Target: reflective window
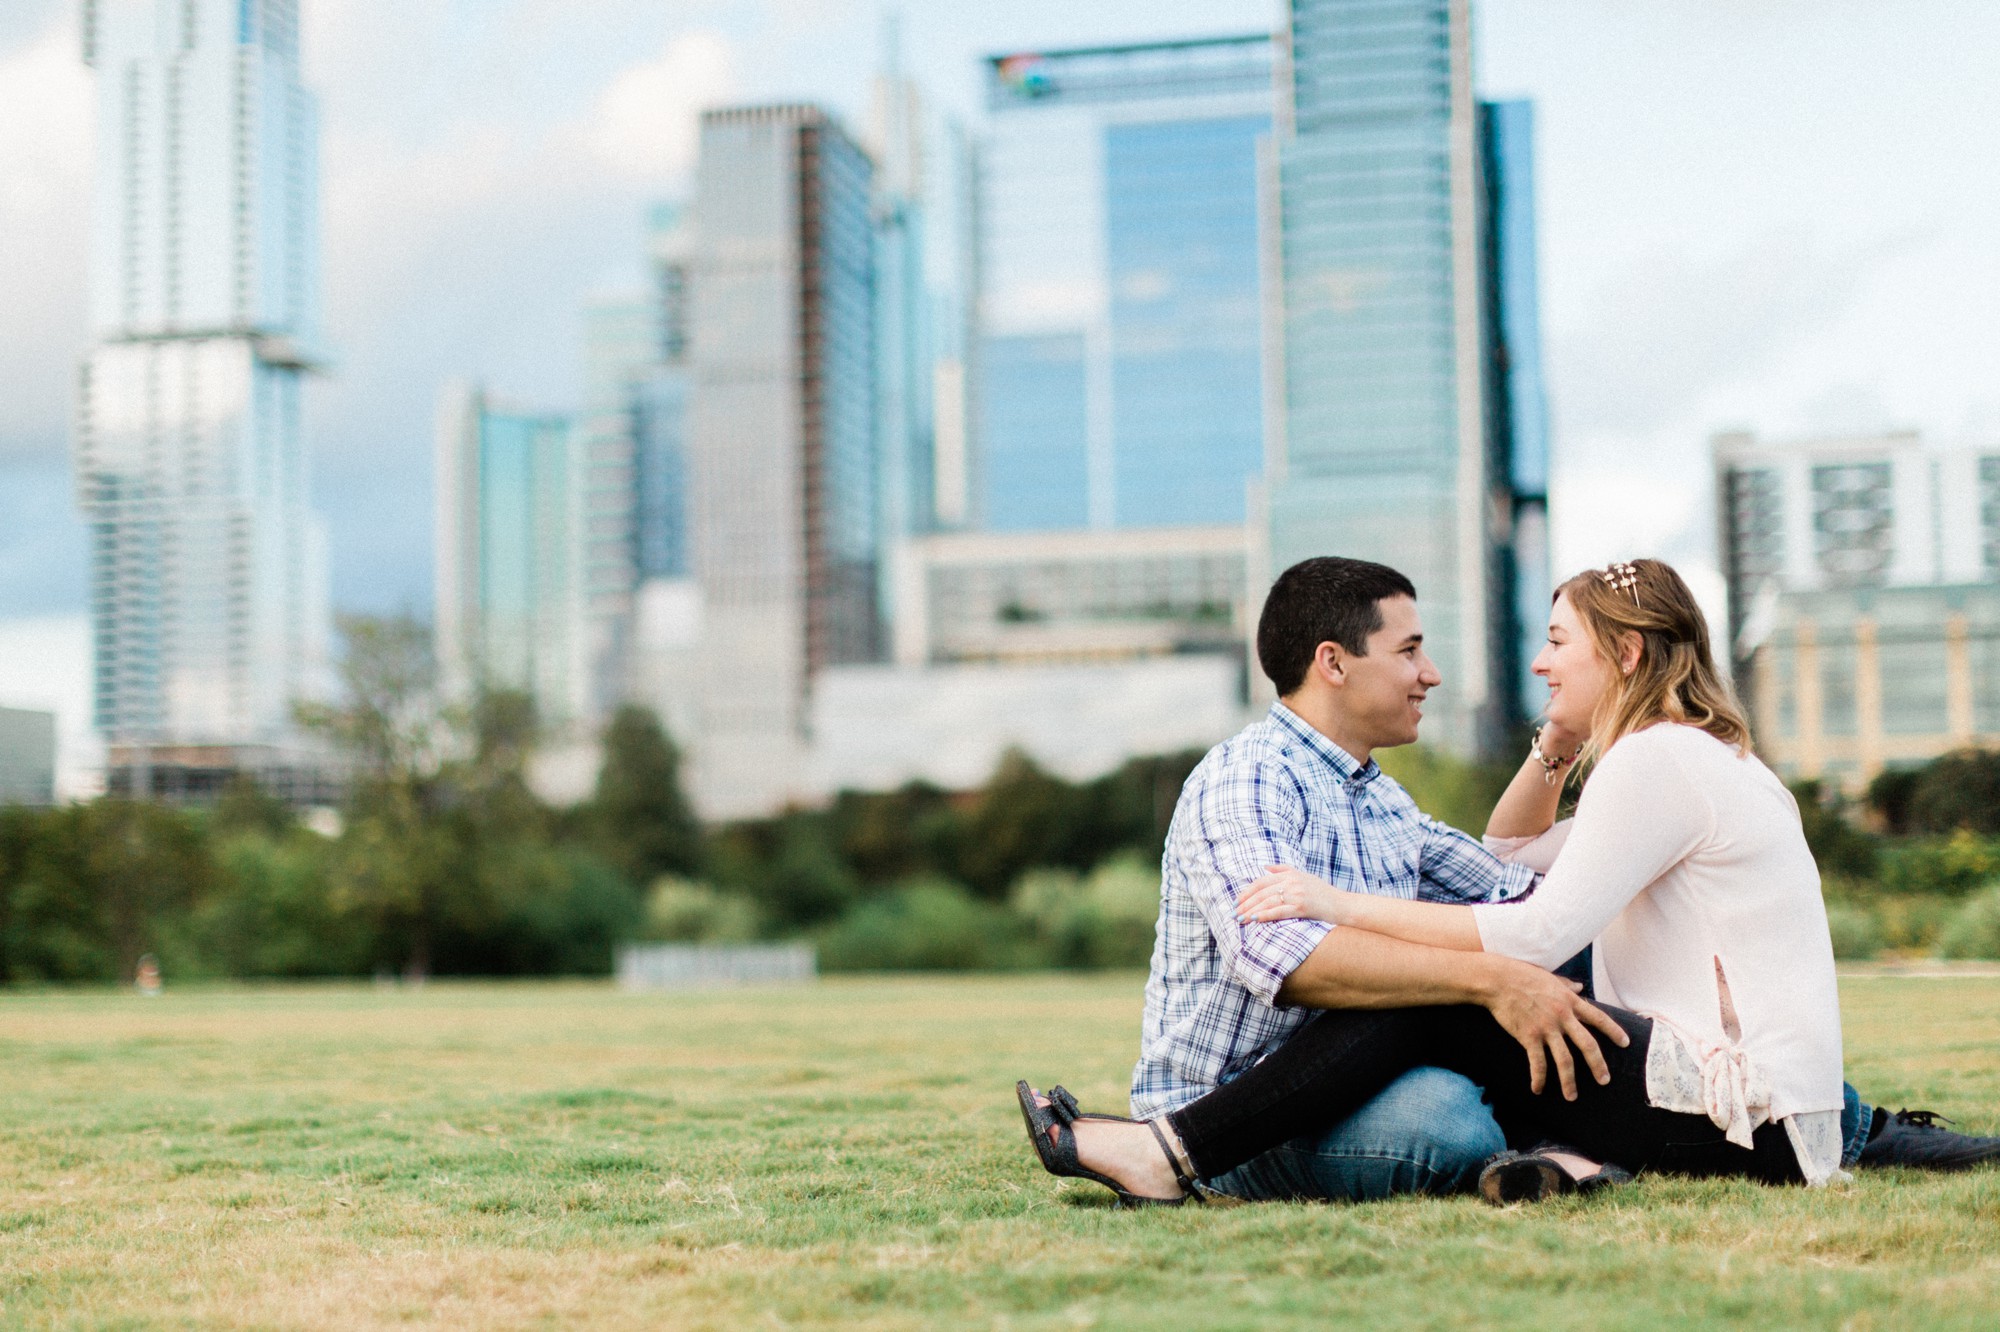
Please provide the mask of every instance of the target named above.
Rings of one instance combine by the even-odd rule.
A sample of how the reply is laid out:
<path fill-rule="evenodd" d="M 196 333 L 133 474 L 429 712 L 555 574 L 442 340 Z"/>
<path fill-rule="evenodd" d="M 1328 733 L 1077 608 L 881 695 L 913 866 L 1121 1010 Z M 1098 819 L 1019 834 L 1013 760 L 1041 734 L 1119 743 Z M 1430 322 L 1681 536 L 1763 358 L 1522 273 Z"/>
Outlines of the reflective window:
<path fill-rule="evenodd" d="M 1858 726 L 1854 644 L 1850 640 L 1822 639 L 1818 651 L 1821 697 L 1821 733 L 1831 736 L 1850 736 L 1857 733 Z"/>
<path fill-rule="evenodd" d="M 1247 479 L 1261 471 L 1263 449 L 1255 145 L 1269 129 L 1268 116 L 1113 126 L 1106 131 L 1105 159 L 1113 357 L 1115 522 L 1121 527 L 1241 521 Z"/>
<path fill-rule="evenodd" d="M 981 408 L 981 526 L 994 531 L 1030 531 L 1083 527 L 1087 521 L 1087 455 L 1084 349 L 1082 336 L 988 338 L 983 346 Z"/>
<path fill-rule="evenodd" d="M 1887 735 L 1940 734 L 1948 730 L 1947 667 L 1945 643 L 1941 636 L 1886 638 L 1877 645 L 1882 701 L 1882 728 Z"/>

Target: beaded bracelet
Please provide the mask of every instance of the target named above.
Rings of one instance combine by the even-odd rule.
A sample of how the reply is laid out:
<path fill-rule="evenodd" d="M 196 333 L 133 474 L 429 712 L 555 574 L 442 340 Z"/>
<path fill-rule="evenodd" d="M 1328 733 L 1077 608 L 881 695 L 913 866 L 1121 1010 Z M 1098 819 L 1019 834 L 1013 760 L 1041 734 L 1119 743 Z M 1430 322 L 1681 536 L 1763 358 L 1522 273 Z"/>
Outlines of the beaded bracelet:
<path fill-rule="evenodd" d="M 1530 758 L 1542 764 L 1544 784 L 1555 785 L 1558 781 L 1563 769 L 1575 763 L 1577 758 L 1576 753 L 1566 757 L 1552 756 L 1547 754 L 1541 749 L 1540 742 L 1541 733 L 1538 729 L 1531 743 Z"/>

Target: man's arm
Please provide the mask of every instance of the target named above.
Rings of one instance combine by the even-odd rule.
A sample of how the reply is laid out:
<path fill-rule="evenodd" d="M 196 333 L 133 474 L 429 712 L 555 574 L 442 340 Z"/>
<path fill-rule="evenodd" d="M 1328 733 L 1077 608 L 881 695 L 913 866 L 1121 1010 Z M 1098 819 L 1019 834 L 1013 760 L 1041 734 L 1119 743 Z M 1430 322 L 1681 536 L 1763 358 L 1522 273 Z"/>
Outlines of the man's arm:
<path fill-rule="evenodd" d="M 1309 1008 L 1386 1008 L 1466 1004 L 1485 1006 L 1503 1028 L 1522 1044 L 1529 1058 L 1531 1089 L 1539 1094 L 1545 1082 L 1547 1063 L 1554 1062 L 1565 1099 L 1575 1099 L 1575 1072 L 1569 1045 L 1574 1044 L 1600 1085 L 1609 1081 L 1609 1072 L 1589 1027 L 1594 1026 L 1623 1047 L 1629 1040 L 1622 1028 L 1582 997 L 1577 986 L 1538 967 L 1497 954 L 1460 952 L 1401 941 L 1360 929 L 1336 927 L 1278 987 L 1279 1002 Z"/>

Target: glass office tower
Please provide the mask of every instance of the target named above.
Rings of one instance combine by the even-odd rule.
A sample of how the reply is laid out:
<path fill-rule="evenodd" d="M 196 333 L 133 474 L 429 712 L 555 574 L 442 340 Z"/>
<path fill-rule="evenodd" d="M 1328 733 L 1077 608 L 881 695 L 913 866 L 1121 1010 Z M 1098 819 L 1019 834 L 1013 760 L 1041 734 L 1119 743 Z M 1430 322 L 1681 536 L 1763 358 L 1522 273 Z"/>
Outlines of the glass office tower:
<path fill-rule="evenodd" d="M 1271 128 L 1273 42 L 1256 36 L 997 56 L 986 62 L 987 103 L 992 123 L 979 168 L 979 300 L 971 516 L 974 525 L 994 532 L 1242 522 L 1246 484 L 1263 466 L 1257 147 Z"/>
<path fill-rule="evenodd" d="M 780 105 L 710 111 L 702 115 L 694 207 L 687 466 L 692 567 L 700 588 L 704 633 L 701 735 L 690 756 L 693 794 L 711 816 L 775 809 L 799 780 L 812 680 L 827 666 L 880 660 L 884 646 L 877 594 L 878 479 L 874 418 L 874 243 L 870 212 L 872 163 L 835 120 L 816 106 Z"/>
<path fill-rule="evenodd" d="M 317 109 L 298 76 L 298 0 L 121 0 L 82 7 L 82 55 L 98 76 L 98 136 L 91 248 L 93 350 L 82 370 L 76 468 L 91 543 L 96 722 L 108 740 L 111 789 L 199 798 L 237 771 L 256 771 L 276 786 L 310 774 L 292 722 L 293 703 L 322 689 L 329 639 L 323 535 L 309 507 L 300 411 L 302 377 L 318 362 Z"/>
<path fill-rule="evenodd" d="M 1502 544 L 1502 580 L 1493 635 L 1512 654 L 1498 666 L 1516 685 L 1518 719 L 1536 718 L 1547 702 L 1547 685 L 1528 670 L 1544 639 L 1551 597 L 1548 508 L 1549 425 L 1539 323 L 1532 103 L 1525 100 L 1480 103 L 1479 116 L 1483 198 L 1489 422 L 1495 474 L 1504 477 L 1511 513 L 1511 540 Z"/>
<path fill-rule="evenodd" d="M 1311 555 L 1339 554 L 1379 560 L 1406 571 L 1417 587 L 1430 651 L 1446 678 L 1428 713 L 1426 741 L 1462 755 L 1495 753 L 1533 698 L 1521 680 L 1525 603 L 1546 586 L 1546 439 L 1534 315 L 1532 201 L 1525 112 L 1500 109 L 1482 121 L 1473 99 L 1468 0 L 1296 0 L 1290 9 L 1288 123 L 1278 148 L 1284 411 L 1275 414 L 1268 477 L 1268 557 L 1272 572 Z"/>
<path fill-rule="evenodd" d="M 588 608 L 588 544 L 579 539 L 583 523 L 587 466 L 576 428 L 567 417 L 530 413 L 497 405 L 478 387 L 459 385 L 446 390 L 440 408 L 436 446 L 435 629 L 443 691 L 461 701 L 485 689 L 516 689 L 534 696 L 541 721 L 557 727 L 587 715 L 592 699 L 585 628 Z"/>

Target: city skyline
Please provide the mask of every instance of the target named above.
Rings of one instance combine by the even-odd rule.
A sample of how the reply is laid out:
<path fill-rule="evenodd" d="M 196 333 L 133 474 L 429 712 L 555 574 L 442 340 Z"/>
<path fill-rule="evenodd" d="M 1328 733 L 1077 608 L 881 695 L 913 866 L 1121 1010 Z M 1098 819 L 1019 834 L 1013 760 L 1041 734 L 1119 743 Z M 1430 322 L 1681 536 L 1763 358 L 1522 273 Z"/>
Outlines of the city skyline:
<path fill-rule="evenodd" d="M 1544 230 L 1542 249 L 1556 426 L 1556 548 L 1558 565 L 1633 551 L 1603 549 L 1607 532 L 1700 566 L 1708 550 L 1701 453 L 1710 430 L 1743 422 L 1772 434 L 1831 425 L 1866 429 L 1882 418 L 1921 426 L 1928 436 L 1953 440 L 1982 431 L 1978 378 L 1967 372 L 1982 346 L 1962 307 L 2000 268 L 1955 231 L 1976 214 L 1979 184 L 1943 188 L 1924 167 L 1923 136 L 1907 133 L 1925 109 L 1954 126 L 1991 122 L 1965 112 L 1977 96 L 1926 79 L 1926 98 L 1902 98 L 1905 109 L 1857 127 L 1854 110 L 1831 106 L 1817 135 L 1800 138 L 1795 113 L 1776 110 L 1786 89 L 1825 87 L 1841 69 L 1882 53 L 1863 16 L 1838 8 L 1808 36 L 1806 53 L 1773 66 L 1760 93 L 1731 94 L 1720 77 L 1776 47 L 1775 17 L 1735 29 L 1739 53 L 1719 55 L 1725 34 L 1713 30 L 1705 41 L 1666 40 L 1640 70 L 1634 62 L 1646 39 L 1716 20 L 1715 6 L 1674 5 L 1657 26 L 1591 17 L 1577 6 L 1492 3 L 1478 6 L 1481 92 L 1527 92 L 1541 103 Z M 357 330 L 353 302 L 380 295 L 379 282 L 333 298 L 328 320 L 340 360 L 315 412 L 338 426 L 314 460 L 322 491 L 332 497 L 337 603 L 361 609 L 423 608 L 428 584 L 427 435 L 437 376 L 428 372 L 414 431 L 383 429 L 384 415 L 404 392 L 382 376 L 384 351 L 421 334 L 404 383 L 446 344 L 434 319 L 382 342 L 381 320 L 410 312 L 409 294 Z M 635 70 L 677 68 L 684 74 L 721 71 L 707 100 L 823 95 L 856 124 L 875 58 L 875 14 L 822 4 L 792 14 L 793 25 L 858 56 L 839 77 L 821 71 L 797 80 L 798 56 L 750 58 L 743 34 L 778 23 L 772 13 L 722 5 L 701 10 L 696 31 L 652 36 L 666 42 L 599 85 L 590 162 L 617 157 L 618 86 L 646 104 Z M 10 534 L 36 532 L 0 553 L 0 617 L 69 612 L 62 550 L 77 545 L 74 515 L 39 516 L 50 498 L 66 508 L 64 490 L 47 493 L 48 473 L 66 483 L 67 458 L 48 451 L 49 419 L 66 436 L 62 396 L 38 387 L 10 397 L 18 408 L 0 427 L 0 501 L 23 516 Z M 979 19 L 994 34 L 959 32 L 922 13 L 905 18 L 905 65 L 938 102 L 962 106 L 978 70 L 937 57 L 940 44 L 979 54 L 1028 46 L 1192 35 L 1276 25 L 1264 6 L 1227 6 L 1142 18 L 1135 7 L 1110 6 L 1083 27 L 1046 9 L 1024 6 Z M 451 347 L 498 390 L 542 406 L 575 404 L 580 376 L 571 335 L 580 299 L 603 278 L 566 259 L 540 274 L 530 262 L 510 295 L 540 329 L 538 358 L 521 339 L 497 349 L 491 333 Z M 356 182 L 377 186 L 369 207 L 392 209 L 392 167 L 413 160 L 383 133 L 379 109 L 370 124 L 331 126 L 330 232 L 350 271 L 369 249 L 353 231 Z M 328 89 L 330 123 L 359 95 L 336 71 L 362 71 L 394 88 L 394 70 L 362 58 L 355 23 L 386 23 L 379 6 L 330 2 L 308 17 L 307 77 Z M 597 208 L 595 253 L 633 251 L 643 198 L 676 191 L 633 182 L 643 177 L 685 184 L 686 150 L 668 146 L 647 159 L 626 141 L 627 200 Z M 1619 106 L 1614 121 L 1629 137 L 1620 163 L 1581 133 L 1575 112 L 1617 74 L 1627 82 L 1678 77 L 1696 92 Z M 1937 214 L 1927 225 L 1890 207 L 1846 212 L 1826 185 L 1798 188 L 1800 171 L 1825 181 L 1843 156 L 1868 167 L 1892 189 L 1876 190 Z M 0 23 L 0 70 L 34 72 L 67 7 L 28 5 Z M 1522 50 L 1553 35 L 1566 35 L 1589 72 L 1537 87 L 1548 72 Z M 1937 41 L 1930 7 L 1914 6 L 1898 29 L 1912 47 L 1949 62 L 1990 32 L 1950 49 Z M 1701 109 L 1744 126 L 1736 152 L 1698 172 L 1689 161 L 1712 136 Z M 508 177 L 508 152 L 489 143 L 489 157 L 462 153 L 464 181 L 442 182 L 472 192 Z M 1868 106 L 1911 86 L 1910 56 L 1889 42 Z M 459 109 L 446 97 L 436 127 L 415 137 L 463 141 L 482 114 Z M 480 214 L 421 193 L 404 207 L 431 206 L 430 239 Z M 0 383 L 35 382 L 34 359 L 17 342 L 0 342 Z M 20 204 L 35 176 L 15 173 L 3 220 L 12 229 L 43 215 Z M 1940 263 L 1961 277 L 1959 303 L 1936 299 Z M 370 133 L 386 151 L 372 178 L 355 152 Z M 514 235 L 501 237 L 522 261 L 545 254 Z M 1888 160 L 1898 135 L 1915 143 L 1906 163 Z M 1926 318 L 1954 337 L 1915 337 Z M 1641 452 L 1664 458 L 1651 472 L 1629 461 Z M 0 146 L 0 163 L 22 163 L 21 148 Z M 484 39 L 479 60 L 497 60 L 497 39 Z M 1688 225 L 1691 214 L 1705 210 L 1713 218 L 1706 230 Z M 1857 322 L 1898 335 L 1856 336 Z M 619 30 L 620 10 L 606 8 L 607 31 Z M 551 290 L 557 275 L 567 279 L 560 301 Z M 447 263 L 425 293 L 453 275 Z M 1778 201 L 1787 192 L 1799 200 L 1788 212 Z M 1659 132 L 1679 116 L 1678 136 Z M 1578 295 L 1591 282 L 1607 295 Z"/>

